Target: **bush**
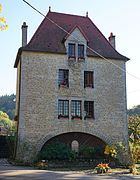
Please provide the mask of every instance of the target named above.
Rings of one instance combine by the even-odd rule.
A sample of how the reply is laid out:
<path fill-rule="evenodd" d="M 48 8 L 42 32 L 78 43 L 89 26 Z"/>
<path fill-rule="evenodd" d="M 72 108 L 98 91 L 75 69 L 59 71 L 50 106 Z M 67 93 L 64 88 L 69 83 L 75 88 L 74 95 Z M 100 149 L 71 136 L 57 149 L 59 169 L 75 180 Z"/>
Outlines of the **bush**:
<path fill-rule="evenodd" d="M 98 146 L 94 147 L 84 146 L 80 148 L 79 151 L 79 157 L 85 159 L 96 159 L 104 157 L 104 152 L 103 154 L 104 149 L 102 147 Z"/>
<path fill-rule="evenodd" d="M 72 151 L 67 145 L 63 143 L 57 142 L 58 143 L 49 144 L 43 148 L 39 154 L 39 156 L 38 156 L 41 161 L 41 159 L 54 160 L 60 160 L 73 159 L 75 156 L 75 152 Z"/>
<path fill-rule="evenodd" d="M 100 147 L 101 146 L 92 147 L 86 146 L 82 146 L 79 150 L 79 152 L 76 152 L 72 150 L 71 149 L 69 146 L 63 143 L 59 142 L 54 142 L 56 143 L 49 144 L 43 147 L 38 156 L 38 160 L 67 160 L 72 161 L 78 159 L 85 159 L 89 160 L 90 159 L 97 159 L 104 158 L 104 148 Z"/>

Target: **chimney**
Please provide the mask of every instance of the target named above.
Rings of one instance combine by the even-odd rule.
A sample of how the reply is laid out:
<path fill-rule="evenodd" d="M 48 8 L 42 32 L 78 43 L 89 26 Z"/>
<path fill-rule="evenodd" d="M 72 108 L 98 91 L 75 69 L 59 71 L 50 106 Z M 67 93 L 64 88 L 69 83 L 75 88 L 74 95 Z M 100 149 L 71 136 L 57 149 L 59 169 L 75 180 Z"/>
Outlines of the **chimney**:
<path fill-rule="evenodd" d="M 23 22 L 23 24 L 21 28 L 22 30 L 22 47 L 26 45 L 27 45 L 27 31 L 28 25 L 27 27 L 26 22 Z"/>
<path fill-rule="evenodd" d="M 111 31 L 109 38 L 108 38 L 110 43 L 114 49 L 116 49 L 115 38 L 115 37 Z"/>

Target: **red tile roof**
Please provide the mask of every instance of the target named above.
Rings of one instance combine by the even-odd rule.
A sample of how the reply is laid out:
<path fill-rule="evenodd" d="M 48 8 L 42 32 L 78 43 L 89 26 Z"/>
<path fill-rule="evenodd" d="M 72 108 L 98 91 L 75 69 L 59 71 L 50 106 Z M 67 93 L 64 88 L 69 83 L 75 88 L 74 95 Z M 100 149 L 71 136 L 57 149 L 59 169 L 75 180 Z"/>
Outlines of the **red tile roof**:
<path fill-rule="evenodd" d="M 107 58 L 111 58 L 121 60 L 125 60 L 125 61 L 129 60 L 128 58 L 120 54 L 111 46 L 109 42 L 95 25 L 88 17 L 74 15 L 58 13 L 56 12 L 50 12 L 50 10 L 40 25 L 30 41 L 26 46 L 21 48 L 21 50 L 32 51 L 43 52 L 62 53 L 66 54 L 66 50 L 64 44 L 64 38 L 67 37 L 67 33 L 65 32 L 61 29 L 62 28 L 66 30 L 67 32 L 71 32 L 74 27 L 78 26 L 87 38 L 88 40 L 88 45 L 89 47 L 103 56 Z M 99 56 L 90 50 L 88 48 L 87 53 L 87 55 L 90 56 Z M 53 23 L 48 19 L 52 19 L 51 20 L 56 23 Z M 58 26 L 62 27 L 60 28 Z"/>

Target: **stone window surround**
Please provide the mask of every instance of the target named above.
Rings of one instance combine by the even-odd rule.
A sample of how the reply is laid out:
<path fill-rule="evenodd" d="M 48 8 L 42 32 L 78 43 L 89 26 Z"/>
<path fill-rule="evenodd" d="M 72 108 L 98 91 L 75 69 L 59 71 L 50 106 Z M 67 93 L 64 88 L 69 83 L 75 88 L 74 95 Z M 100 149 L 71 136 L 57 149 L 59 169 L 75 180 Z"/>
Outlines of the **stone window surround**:
<path fill-rule="evenodd" d="M 58 99 L 58 118 L 63 118 L 61 117 L 65 118 L 68 118 L 69 114 L 69 101 L 68 100 L 64 100 L 60 99 L 59 101 Z M 60 113 L 61 112 L 63 113 Z"/>
<path fill-rule="evenodd" d="M 75 41 L 70 41 L 72 42 L 68 42 L 68 47 L 67 51 L 68 59 L 72 59 L 70 58 L 77 60 L 75 61 L 81 60 L 85 60 L 86 56 L 86 48 L 84 43 Z M 75 57 L 70 57 L 69 54 L 69 46 L 70 44 L 74 44 L 75 46 Z M 79 46 L 84 46 L 84 57 L 78 57 L 78 50 Z"/>
<path fill-rule="evenodd" d="M 77 119 L 82 119 L 82 115 L 81 117 L 82 113 L 82 101 L 80 100 L 71 100 L 71 117 L 72 119 L 79 118 Z"/>
<path fill-rule="evenodd" d="M 94 88 L 94 71 L 84 71 L 84 88 L 88 88 L 86 87 L 90 88 Z"/>
<path fill-rule="evenodd" d="M 57 80 L 58 86 L 60 89 L 63 88 L 61 89 L 65 88 L 69 88 L 71 86 L 70 79 L 71 74 L 70 69 L 66 68 L 59 68 L 57 72 L 58 75 L 57 76 L 58 79 Z M 86 89 L 87 88 L 93 89 L 94 87 L 94 71 L 92 70 L 85 70 L 87 71 L 84 70 L 82 74 L 82 81 L 81 82 L 83 83 L 79 83 L 82 85 L 80 86 Z M 60 79 L 59 75 L 60 71 L 64 71 L 67 72 L 68 80 L 67 78 L 67 83 L 66 84 L 62 84 L 60 83 Z M 88 72 L 92 73 L 93 76 L 92 79 L 93 82 L 92 82 L 91 86 L 86 86 L 85 83 L 85 75 L 86 71 L 88 74 Z"/>
<path fill-rule="evenodd" d="M 63 86 L 64 87 L 69 87 L 69 70 L 67 69 L 59 69 L 58 74 L 58 83 L 59 87 Z"/>
<path fill-rule="evenodd" d="M 63 100 L 63 101 L 67 100 L 69 105 L 69 109 L 68 107 L 69 111 L 69 113 L 67 117 L 60 117 L 58 113 L 58 119 L 63 119 L 61 118 L 72 120 L 78 119 L 81 120 L 89 120 L 87 119 L 91 120 L 89 119 L 94 120 L 95 120 L 94 111 L 95 107 L 94 109 L 94 101 L 92 101 L 93 103 L 93 117 L 86 117 L 85 107 L 84 106 L 85 102 L 90 101 L 92 100 L 84 100 L 80 98 L 75 98 L 77 99 L 73 98 L 66 99 L 64 98 L 58 98 L 57 103 L 59 100 Z M 71 102 L 74 101 L 81 101 L 81 117 L 78 117 L 72 118 L 71 111 Z M 57 107 L 57 113 L 58 111 L 58 105 Z"/>
<path fill-rule="evenodd" d="M 94 101 L 84 101 L 84 109 L 86 114 L 85 118 L 93 118 L 94 120 Z"/>

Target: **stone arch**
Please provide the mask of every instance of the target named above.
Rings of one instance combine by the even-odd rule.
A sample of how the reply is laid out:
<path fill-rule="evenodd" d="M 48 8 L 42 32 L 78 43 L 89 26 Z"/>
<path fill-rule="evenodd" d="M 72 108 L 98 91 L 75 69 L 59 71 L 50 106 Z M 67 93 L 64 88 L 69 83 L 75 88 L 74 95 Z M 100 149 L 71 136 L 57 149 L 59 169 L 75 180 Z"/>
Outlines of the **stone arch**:
<path fill-rule="evenodd" d="M 59 135 L 69 133 L 74 133 L 75 131 L 68 131 L 70 132 L 65 131 L 64 132 L 60 132 L 53 134 L 51 134 L 51 133 L 47 135 L 42 138 L 37 142 L 37 146 L 36 147 L 37 153 L 42 149 L 43 145 L 51 139 Z M 106 143 L 107 144 L 112 144 L 112 142 L 110 136 L 109 137 L 104 135 L 103 133 L 100 133 L 94 130 L 94 133 L 89 131 L 89 132 L 84 131 L 80 132 L 82 131 L 76 131 L 78 133 L 83 133 L 91 135 L 96 137 L 100 139 Z"/>

